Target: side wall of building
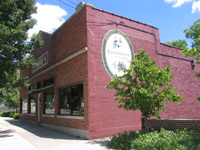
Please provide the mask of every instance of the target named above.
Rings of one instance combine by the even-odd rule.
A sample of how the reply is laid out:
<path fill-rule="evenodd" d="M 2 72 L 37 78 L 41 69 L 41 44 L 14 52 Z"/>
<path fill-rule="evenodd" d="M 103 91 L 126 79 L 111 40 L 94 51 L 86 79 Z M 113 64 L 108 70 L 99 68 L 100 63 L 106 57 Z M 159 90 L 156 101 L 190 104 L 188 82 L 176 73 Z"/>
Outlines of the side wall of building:
<path fill-rule="evenodd" d="M 121 31 L 127 35 L 132 44 L 134 52 L 135 53 L 139 52 L 139 49 L 146 49 L 148 54 L 151 54 L 151 58 L 156 58 L 155 49 L 155 40 L 153 36 L 142 33 L 137 30 L 133 30 L 129 28 L 117 25 L 113 22 L 123 22 L 124 24 L 132 26 L 152 32 L 156 35 L 157 38 L 156 43 L 160 43 L 159 38 L 158 29 L 150 26 L 133 21 L 127 19 L 116 15 L 99 10 L 94 8 L 88 7 L 87 9 L 88 47 L 88 78 L 89 115 L 89 122 L 90 138 L 97 138 L 109 136 L 114 135 L 122 131 L 137 130 L 141 130 L 141 115 L 140 111 L 127 111 L 122 108 L 120 109 L 118 108 L 119 104 L 114 100 L 115 91 L 106 88 L 105 86 L 110 82 L 111 78 L 108 74 L 105 68 L 103 63 L 102 52 L 102 44 L 104 37 L 108 31 L 117 29 Z"/>
<path fill-rule="evenodd" d="M 180 60 L 183 58 L 188 59 L 181 54 L 180 49 L 165 45 L 160 43 L 159 36 L 159 32 L 157 28 L 140 23 L 123 17 L 90 7 L 87 7 L 87 19 L 88 41 L 88 71 L 89 69 L 88 77 L 89 119 L 90 138 L 96 138 L 114 135 L 125 130 L 137 130 L 141 129 L 141 115 L 140 111 L 128 111 L 118 108 L 118 103 L 114 99 L 115 92 L 112 90 L 104 88 L 110 82 L 111 78 L 108 74 L 104 66 L 102 58 L 102 44 L 104 37 L 109 30 L 119 30 L 123 32 L 127 35 L 133 46 L 134 54 L 139 52 L 139 49 L 145 49 L 147 54 L 149 54 L 151 59 L 156 59 L 158 65 L 162 68 L 171 65 L 171 71 L 174 75 L 173 81 L 175 90 L 183 97 L 186 97 L 180 104 L 166 103 L 167 110 L 161 114 L 163 118 L 168 119 L 172 118 L 175 119 L 196 119 L 200 117 L 200 103 L 195 100 L 195 98 L 198 94 L 198 87 L 200 87 L 200 79 L 196 78 L 194 74 L 195 72 L 199 72 L 200 67 L 198 63 L 195 67 L 191 67 L 191 61 Z M 120 23 L 117 26 L 116 22 Z"/>
<path fill-rule="evenodd" d="M 199 95 L 200 79 L 195 76 L 195 73 L 200 72 L 200 64 L 197 64 L 193 67 L 191 61 L 195 59 L 196 58 L 185 58 L 178 49 L 162 44 L 160 44 L 160 52 L 167 55 L 174 56 L 179 58 L 190 59 L 188 60 L 183 60 L 170 57 L 160 56 L 158 58 L 163 61 L 160 61 L 160 65 L 161 67 L 165 67 L 169 65 L 171 66 L 171 71 L 174 75 L 172 82 L 174 83 L 174 88 L 184 99 L 180 104 L 174 103 L 169 102 L 165 104 L 166 108 L 167 108 L 165 112 L 161 114 L 162 118 L 167 119 L 200 119 L 200 111 L 199 106 L 200 108 L 200 103 L 195 98 Z"/>

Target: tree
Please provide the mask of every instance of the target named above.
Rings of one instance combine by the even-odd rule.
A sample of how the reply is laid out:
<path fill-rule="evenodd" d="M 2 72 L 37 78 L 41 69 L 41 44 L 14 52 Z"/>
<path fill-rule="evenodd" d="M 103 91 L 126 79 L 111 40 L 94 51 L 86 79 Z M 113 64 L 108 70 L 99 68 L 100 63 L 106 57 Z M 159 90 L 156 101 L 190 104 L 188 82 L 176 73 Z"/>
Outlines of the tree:
<path fill-rule="evenodd" d="M 178 39 L 180 40 L 176 40 L 171 42 L 168 42 L 170 41 L 166 42 L 166 44 L 174 46 L 180 48 L 184 49 L 187 48 L 188 45 L 186 40 L 184 40 Z"/>
<path fill-rule="evenodd" d="M 0 57 L 0 89 L 3 88 L 0 93 L 1 96 L 6 95 L 2 91 L 8 89 L 25 85 L 26 78 L 19 79 L 15 80 L 14 77 L 18 69 L 24 69 L 33 64 L 34 60 L 33 56 L 25 57 L 26 55 L 31 53 L 35 48 L 41 46 L 42 44 L 41 36 L 38 34 L 33 35 L 29 40 L 28 35 L 28 30 L 32 28 L 35 25 L 36 21 L 30 17 L 31 15 L 36 12 L 36 7 L 34 6 L 35 0 L 0 0 Z"/>
<path fill-rule="evenodd" d="M 124 68 L 124 76 L 115 76 L 106 87 L 110 89 L 116 90 L 115 99 L 120 103 L 119 108 L 123 108 L 129 110 L 135 111 L 136 110 L 140 110 L 142 114 L 145 118 L 145 128 L 148 132 L 148 122 L 147 118 L 154 116 L 157 118 L 161 118 L 159 113 L 167 108 L 162 103 L 167 101 L 180 103 L 183 98 L 179 96 L 177 92 L 173 90 L 173 84 L 169 82 L 171 82 L 173 75 L 170 71 L 170 66 L 160 69 L 160 67 L 156 65 L 156 60 L 150 60 L 150 56 L 145 53 L 145 50 L 140 50 L 140 52 L 135 55 L 135 60 L 131 62 L 130 68 Z"/>
<path fill-rule="evenodd" d="M 2 95 L 0 95 L 0 102 L 3 102 L 5 105 L 6 106 L 13 109 L 16 109 L 16 113 L 17 112 L 17 108 L 18 108 L 20 103 L 19 100 L 19 89 L 18 87 L 14 87 L 10 85 L 11 86 L 3 87 L 5 88 L 0 88 L 0 93 L 2 93 Z M 13 80 L 15 80 L 19 79 L 19 72 L 16 72 L 13 77 Z"/>
<path fill-rule="evenodd" d="M 198 40 L 194 40 L 197 39 L 198 39 L 200 34 L 200 19 L 199 19 L 192 24 L 194 25 L 191 25 L 189 29 L 186 29 L 184 30 L 186 38 L 189 38 L 193 40 L 192 44 L 192 48 L 199 47 L 200 43 L 200 41 Z"/>

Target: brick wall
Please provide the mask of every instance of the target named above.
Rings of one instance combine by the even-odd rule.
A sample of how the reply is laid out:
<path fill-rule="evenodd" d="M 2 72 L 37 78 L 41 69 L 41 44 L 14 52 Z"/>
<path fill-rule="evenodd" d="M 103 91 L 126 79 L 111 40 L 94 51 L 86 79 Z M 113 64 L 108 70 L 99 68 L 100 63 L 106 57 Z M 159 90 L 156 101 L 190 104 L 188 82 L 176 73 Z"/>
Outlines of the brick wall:
<path fill-rule="evenodd" d="M 191 61 L 186 61 L 172 57 L 176 57 L 193 60 L 191 58 L 187 58 L 181 54 L 180 49 L 160 43 L 158 28 L 153 27 L 133 20 L 91 7 L 87 7 L 88 52 L 88 89 L 89 107 L 89 118 L 90 134 L 91 138 L 96 138 L 114 135 L 125 130 L 137 130 L 141 129 L 141 115 L 139 111 L 127 111 L 118 108 L 118 103 L 114 99 L 115 92 L 104 87 L 109 83 L 111 79 L 104 66 L 102 59 L 102 42 L 107 32 L 115 29 L 124 32 L 128 37 L 132 45 L 134 52 L 135 53 L 139 52 L 139 49 L 145 49 L 147 54 L 149 54 L 151 59 L 156 59 L 157 63 L 161 68 L 171 65 L 171 72 L 175 75 L 172 81 L 174 84 L 174 88 L 181 96 L 186 98 L 180 104 L 172 103 L 165 103 L 167 110 L 160 115 L 165 119 L 196 119 L 200 118 L 200 103 L 195 99 L 199 92 L 198 90 L 200 86 L 200 79 L 195 77 L 195 73 L 200 71 L 200 65 L 198 64 L 194 67 L 191 66 Z M 132 28 L 126 27 L 121 25 L 117 25 L 113 22 L 120 22 L 128 26 L 138 28 L 137 30 Z M 169 56 L 159 55 L 158 53 L 164 54 Z M 141 30 L 148 31 L 143 33 Z M 152 32 L 150 34 L 146 32 Z"/>
<path fill-rule="evenodd" d="M 200 120 L 194 120 L 190 119 L 184 120 L 177 120 L 161 119 L 162 120 L 154 119 L 150 119 L 148 120 L 149 126 L 149 128 L 153 128 L 157 130 L 160 130 L 161 127 L 167 129 L 174 130 L 179 129 L 183 129 L 185 128 L 189 130 L 200 131 Z"/>
<path fill-rule="evenodd" d="M 118 104 L 114 99 L 115 91 L 104 88 L 110 81 L 111 79 L 104 66 L 102 59 L 102 42 L 107 32 L 116 29 L 125 33 L 131 42 L 134 52 L 135 53 L 139 52 L 139 49 L 145 49 L 147 54 L 149 54 L 151 59 L 156 59 L 159 66 L 164 67 L 171 66 L 171 70 L 174 75 L 172 82 L 174 83 L 174 88 L 181 96 L 185 98 L 180 104 L 169 103 L 165 103 L 166 111 L 160 115 L 165 119 L 200 119 L 200 103 L 195 100 L 199 93 L 200 79 L 195 77 L 195 73 L 200 71 L 200 65 L 191 66 L 191 61 L 187 61 L 179 59 L 173 58 L 174 56 L 187 59 L 181 54 L 180 49 L 179 49 L 160 43 L 158 27 L 157 28 L 120 16 L 88 6 L 73 16 L 51 35 L 44 33 L 43 37 L 45 42 L 44 46 L 40 49 L 33 52 L 36 57 L 36 59 L 48 50 L 49 60 L 48 64 L 42 67 L 33 73 L 31 72 L 31 68 L 21 71 L 21 76 L 28 76 L 32 79 L 31 84 L 35 86 L 38 81 L 42 81 L 49 78 L 54 77 L 55 81 L 55 115 L 51 116 L 44 115 L 41 119 L 42 124 L 43 123 L 85 130 L 89 130 L 91 139 L 114 135 L 120 132 L 132 130 L 140 130 L 142 127 L 140 111 L 128 111 L 118 108 Z M 84 93 L 84 119 L 76 119 L 62 118 L 58 117 L 58 106 L 59 108 L 58 92 L 59 88 L 78 83 L 83 83 Z M 49 67 L 79 51 L 87 46 L 88 50 L 65 62 L 41 74 L 38 74 Z M 20 115 L 21 119 L 37 120 L 37 111 L 36 116 L 30 115 Z M 27 94 L 27 89 L 21 87 L 20 92 L 21 99 Z M 140 29 L 138 30 L 132 29 L 121 25 L 117 25 L 113 22 L 121 22 L 126 25 Z M 159 55 L 157 52 L 168 55 L 168 56 Z M 44 101 L 40 102 L 43 106 Z M 144 30 L 148 32 L 142 32 L 141 30 Z M 43 92 L 41 92 L 42 98 L 43 96 Z M 151 32 L 152 34 L 146 33 Z"/>
<path fill-rule="evenodd" d="M 48 52 L 48 64 L 33 72 L 31 67 L 21 71 L 21 77 L 28 76 L 31 78 L 31 85 L 36 87 L 37 82 L 41 81 L 43 87 L 43 81 L 53 77 L 55 86 L 54 88 L 55 100 L 55 115 L 43 115 L 44 99 L 44 94 L 41 90 L 41 106 L 40 110 L 41 114 L 41 123 L 71 128 L 77 129 L 88 130 L 89 127 L 88 122 L 88 87 L 87 51 L 81 53 L 76 56 L 72 55 L 88 46 L 86 40 L 87 39 L 86 28 L 86 22 L 85 9 L 83 9 L 77 14 L 76 14 L 67 21 L 58 29 L 51 35 L 43 32 L 41 32 L 43 36 L 44 41 L 44 45 L 39 49 L 33 50 L 33 55 L 35 56 L 36 60 L 42 55 L 46 52 Z M 71 117 L 72 118 L 66 118 L 58 114 L 59 110 L 59 100 L 58 93 L 60 88 L 75 84 L 82 83 L 84 92 L 84 117 L 79 119 Z M 36 104 L 37 108 L 35 114 L 21 114 L 20 119 L 28 120 L 32 121 L 37 122 L 38 118 L 38 102 L 36 97 Z M 70 57 L 73 56 L 73 58 L 49 70 L 44 70 L 50 67 L 56 63 L 61 61 L 66 58 Z M 20 98 L 27 97 L 28 88 L 20 88 Z M 42 71 L 45 71 L 41 74 Z"/>
<path fill-rule="evenodd" d="M 144 24 L 133 21 L 123 17 L 93 8 L 87 6 L 87 13 L 88 47 L 88 83 L 89 115 L 89 122 L 90 138 L 97 138 L 115 135 L 120 132 L 134 130 L 141 130 L 141 115 L 140 111 L 127 111 L 122 108 L 120 109 L 117 107 L 119 106 L 118 102 L 114 100 L 115 90 L 106 89 L 105 86 L 109 83 L 111 79 L 106 70 L 103 63 L 102 56 L 102 44 L 104 37 L 108 31 L 116 29 L 121 31 L 127 35 L 133 47 L 135 53 L 139 52 L 139 48 L 147 49 L 148 54 L 155 58 L 156 56 L 154 49 L 155 47 L 154 43 L 155 41 L 153 35 L 147 35 L 144 33 L 121 26 L 118 26 L 112 22 L 124 22 L 125 24 L 149 31 L 154 32 L 157 38 L 157 42 L 159 43 L 158 29 Z"/>

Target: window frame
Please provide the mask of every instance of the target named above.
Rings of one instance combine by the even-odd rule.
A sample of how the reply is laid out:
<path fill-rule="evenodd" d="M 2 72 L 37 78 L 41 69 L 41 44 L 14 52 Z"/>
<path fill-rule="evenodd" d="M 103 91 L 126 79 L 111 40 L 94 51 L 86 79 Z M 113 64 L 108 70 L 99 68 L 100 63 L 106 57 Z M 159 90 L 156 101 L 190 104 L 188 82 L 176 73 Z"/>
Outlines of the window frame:
<path fill-rule="evenodd" d="M 34 93 L 28 94 L 28 113 L 31 114 L 36 114 L 36 108 L 37 110 L 36 106 L 37 108 L 36 104 L 37 106 L 36 101 L 36 97 L 35 92 L 32 92 Z M 35 108 L 34 112 L 32 109 L 33 108 L 34 108 L 32 105 L 31 100 L 32 102 L 32 97 L 30 96 L 34 96 Z M 33 112 L 32 113 L 32 111 L 33 111 Z"/>
<path fill-rule="evenodd" d="M 27 114 L 28 112 L 28 98 L 20 98 L 21 104 L 20 109 L 21 107 L 20 112 L 22 114 Z M 24 105 L 24 99 L 26 99 L 26 110 L 25 112 L 23 108 L 25 108 Z"/>
<path fill-rule="evenodd" d="M 57 115 L 64 116 L 68 117 L 66 116 L 71 117 L 82 117 L 80 118 L 84 117 L 84 107 L 85 109 L 84 102 L 84 85 L 81 81 L 81 83 L 78 83 L 69 85 L 59 88 L 58 89 L 59 106 L 59 112 L 58 110 L 59 114 Z M 83 112 L 82 114 L 73 114 L 75 113 L 71 114 L 71 112 L 67 113 L 62 113 L 61 108 L 62 107 L 61 104 L 61 99 L 62 101 L 61 96 L 61 90 L 63 90 L 63 89 L 75 86 L 78 85 L 82 85 L 82 100 L 80 100 L 80 109 L 83 102 L 83 110 L 82 108 Z"/>
<path fill-rule="evenodd" d="M 55 98 L 54 83 L 54 77 L 47 79 L 43 81 L 43 88 L 42 86 L 43 94 L 43 103 L 44 101 L 43 106 L 43 115 L 54 115 L 55 113 Z M 53 107 L 53 113 L 48 113 L 47 110 L 47 99 L 46 95 L 49 93 L 51 93 L 53 96 L 52 102 L 53 104 L 52 103 Z"/>

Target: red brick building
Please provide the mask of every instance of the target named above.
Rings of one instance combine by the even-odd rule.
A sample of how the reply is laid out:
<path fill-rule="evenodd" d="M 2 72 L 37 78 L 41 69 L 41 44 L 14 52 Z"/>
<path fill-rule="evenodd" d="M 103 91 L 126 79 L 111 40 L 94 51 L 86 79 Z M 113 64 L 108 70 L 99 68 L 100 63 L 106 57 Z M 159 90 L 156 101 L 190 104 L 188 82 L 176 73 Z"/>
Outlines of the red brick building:
<path fill-rule="evenodd" d="M 120 73 L 120 65 L 127 65 L 127 59 L 134 59 L 133 55 L 141 49 L 145 49 L 152 59 L 156 59 L 159 66 L 164 67 L 171 65 L 171 71 L 174 75 L 173 81 L 175 90 L 185 99 L 180 104 L 166 103 L 167 110 L 161 116 L 165 119 L 200 119 L 200 103 L 195 100 L 199 93 L 198 90 L 200 86 L 200 79 L 195 77 L 195 73 L 200 71 L 200 63 L 192 64 L 192 59 L 184 57 L 181 53 L 180 49 L 160 43 L 158 28 L 153 27 L 130 19 L 95 8 L 90 5 L 85 4 L 70 18 L 59 28 L 52 34 L 41 32 L 44 40 L 44 44 L 41 49 L 36 49 L 33 53 L 37 61 L 37 65 L 21 71 L 21 77 L 28 76 L 31 80 L 31 86 L 28 88 L 20 88 L 20 119 L 28 120 L 40 123 L 45 126 L 80 137 L 91 139 L 110 136 L 126 130 L 139 130 L 142 128 L 141 115 L 140 111 L 128 111 L 118 108 L 118 104 L 114 99 L 114 91 L 104 88 L 110 82 L 112 75 L 116 72 Z"/>

